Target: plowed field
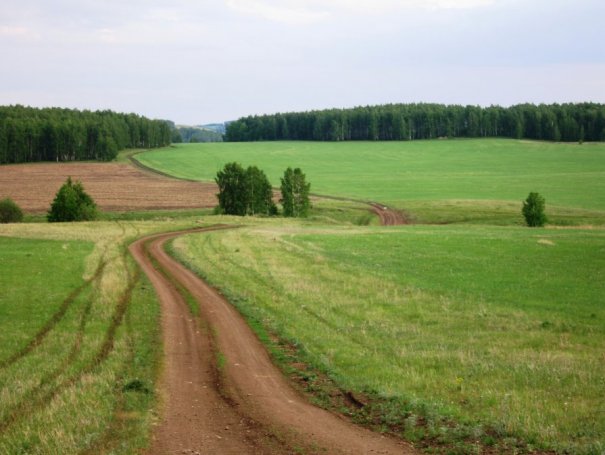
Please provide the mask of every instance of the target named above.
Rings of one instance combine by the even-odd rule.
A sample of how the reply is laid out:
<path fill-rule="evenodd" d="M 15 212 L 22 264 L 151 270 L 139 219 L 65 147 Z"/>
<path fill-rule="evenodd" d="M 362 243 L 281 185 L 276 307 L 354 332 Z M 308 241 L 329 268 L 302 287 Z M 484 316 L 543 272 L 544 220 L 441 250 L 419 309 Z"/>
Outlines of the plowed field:
<path fill-rule="evenodd" d="M 34 164 L 10 165 L 0 166 L 0 200 L 10 196 L 27 213 L 41 213 L 47 211 L 57 191 L 68 176 L 83 183 L 85 189 L 93 198 L 102 211 L 124 211 L 135 210 L 195 208 L 212 207 L 217 204 L 216 196 L 217 188 L 213 183 L 193 182 L 168 178 L 138 169 L 129 164 L 115 163 L 38 163 Z"/>

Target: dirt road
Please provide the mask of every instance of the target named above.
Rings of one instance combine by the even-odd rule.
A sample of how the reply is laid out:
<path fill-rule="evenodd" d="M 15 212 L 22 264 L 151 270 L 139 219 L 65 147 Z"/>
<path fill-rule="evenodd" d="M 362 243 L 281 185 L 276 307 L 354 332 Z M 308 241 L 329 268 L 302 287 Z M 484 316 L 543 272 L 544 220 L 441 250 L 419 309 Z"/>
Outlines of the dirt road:
<path fill-rule="evenodd" d="M 163 248 L 164 242 L 184 232 L 157 235 L 139 240 L 131 245 L 130 251 L 152 282 L 161 300 L 165 363 L 161 385 L 165 403 L 161 422 L 155 432 L 150 454 L 279 454 L 302 453 L 343 454 L 407 454 L 416 453 L 406 443 L 360 428 L 333 414 L 309 404 L 306 399 L 293 389 L 278 369 L 272 363 L 265 349 L 241 316 L 224 298 L 190 271 L 167 255 Z M 201 316 L 199 321 L 193 318 L 184 300 L 175 287 L 175 281 L 186 289 L 200 306 Z M 226 228 L 219 226 L 199 230 L 213 236 L 211 231 Z"/>
<path fill-rule="evenodd" d="M 397 211 L 390 208 L 381 204 L 372 202 L 374 203 L 368 203 L 373 211 L 380 219 L 381 225 L 386 226 L 401 225 L 408 224 L 408 222 L 400 211 Z"/>

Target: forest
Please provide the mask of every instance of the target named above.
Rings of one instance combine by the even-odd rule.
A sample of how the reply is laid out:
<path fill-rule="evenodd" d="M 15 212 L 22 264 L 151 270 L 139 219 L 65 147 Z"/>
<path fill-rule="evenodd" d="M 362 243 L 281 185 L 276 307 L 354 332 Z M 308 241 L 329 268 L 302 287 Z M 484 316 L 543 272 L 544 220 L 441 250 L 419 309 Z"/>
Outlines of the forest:
<path fill-rule="evenodd" d="M 91 112 L 59 108 L 35 108 L 17 105 L 13 106 L 0 106 L 0 164 L 45 161 L 66 161 L 89 160 L 110 161 L 117 156 L 118 151 L 128 148 L 152 148 L 170 145 L 172 132 L 170 123 L 162 120 L 153 120 L 134 114 L 116 113 L 108 110 Z"/>
<path fill-rule="evenodd" d="M 229 124 L 225 136 L 226 141 L 310 140 L 321 141 L 366 140 L 408 140 L 465 137 L 503 137 L 553 141 L 605 141 L 605 105 L 592 103 L 560 104 L 521 104 L 508 107 L 494 106 L 486 107 L 433 104 L 396 104 L 292 113 L 245 117 Z"/>

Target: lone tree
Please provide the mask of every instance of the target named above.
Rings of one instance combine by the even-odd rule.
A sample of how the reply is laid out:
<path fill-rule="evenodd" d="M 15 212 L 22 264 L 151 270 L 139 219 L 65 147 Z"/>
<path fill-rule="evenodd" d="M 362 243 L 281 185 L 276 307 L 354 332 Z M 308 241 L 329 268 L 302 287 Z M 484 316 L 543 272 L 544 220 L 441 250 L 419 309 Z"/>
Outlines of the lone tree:
<path fill-rule="evenodd" d="M 10 198 L 6 198 L 0 202 L 0 223 L 17 223 L 23 221 L 23 213 L 20 207 Z"/>
<path fill-rule="evenodd" d="M 285 217 L 307 217 L 310 206 L 309 195 L 310 187 L 310 183 L 306 183 L 306 177 L 299 167 L 293 170 L 289 167 L 284 173 L 284 176 L 281 180 L 281 188 L 282 198 L 280 201 L 283 206 L 283 213 Z"/>
<path fill-rule="evenodd" d="M 255 166 L 250 166 L 245 170 L 239 163 L 233 162 L 225 165 L 223 169 L 217 173 L 215 180 L 219 188 L 218 198 L 220 212 L 225 214 L 242 216 L 247 215 L 276 215 L 277 209 L 272 200 L 272 188 L 264 172 Z"/>
<path fill-rule="evenodd" d="M 96 205 L 92 198 L 85 192 L 82 183 L 77 180 L 74 184 L 69 176 L 68 178 L 58 191 L 51 205 L 47 218 L 49 222 L 59 222 L 82 221 L 94 220 L 98 214 Z"/>
<path fill-rule="evenodd" d="M 545 208 L 545 199 L 538 193 L 534 192 L 530 192 L 527 198 L 523 203 L 522 213 L 529 227 L 543 227 L 547 219 L 544 212 Z"/>

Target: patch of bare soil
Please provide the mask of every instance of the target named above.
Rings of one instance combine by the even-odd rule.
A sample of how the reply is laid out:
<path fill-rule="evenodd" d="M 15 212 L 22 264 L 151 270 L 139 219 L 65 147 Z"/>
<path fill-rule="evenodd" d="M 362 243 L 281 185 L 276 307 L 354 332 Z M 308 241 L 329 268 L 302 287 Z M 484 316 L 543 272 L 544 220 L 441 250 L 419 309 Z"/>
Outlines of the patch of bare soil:
<path fill-rule="evenodd" d="M 214 207 L 217 202 L 215 195 L 218 190 L 215 184 L 187 181 L 170 178 L 142 170 L 126 163 L 35 163 L 31 164 L 5 165 L 0 167 L 0 200 L 10 196 L 26 213 L 43 213 L 47 211 L 57 191 L 69 175 L 74 180 L 80 180 L 102 211 L 119 211 L 165 209 L 188 209 Z"/>
<path fill-rule="evenodd" d="M 156 235 L 139 240 L 131 245 L 130 251 L 152 282 L 161 301 L 164 346 L 166 363 L 162 383 L 165 405 L 161 422 L 155 432 L 150 454 L 182 453 L 225 454 L 278 454 L 301 453 L 343 454 L 411 454 L 415 451 L 405 442 L 355 426 L 341 417 L 312 405 L 296 391 L 270 359 L 264 347 L 237 311 L 215 290 L 165 252 L 162 245 L 183 232 Z M 201 321 L 193 318 L 183 298 L 174 285 L 175 281 L 185 288 L 200 305 Z M 216 226 L 205 230 L 225 228 Z M 162 271 L 155 268 L 151 258 Z"/>

